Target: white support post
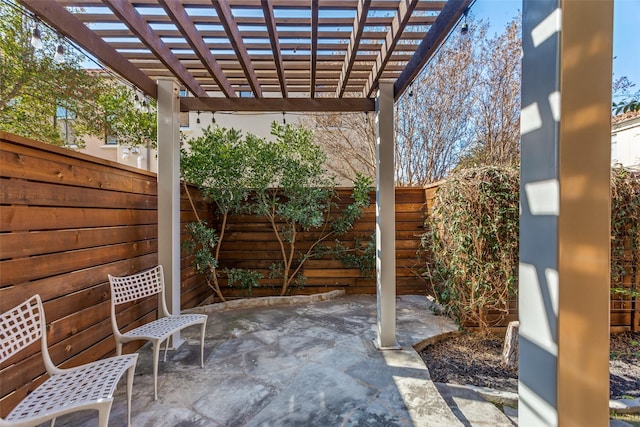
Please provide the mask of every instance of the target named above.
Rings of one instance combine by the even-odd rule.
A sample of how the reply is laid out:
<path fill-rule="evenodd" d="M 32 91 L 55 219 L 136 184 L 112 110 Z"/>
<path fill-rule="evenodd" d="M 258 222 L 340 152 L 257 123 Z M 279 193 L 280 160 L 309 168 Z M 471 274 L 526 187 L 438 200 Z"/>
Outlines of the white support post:
<path fill-rule="evenodd" d="M 165 278 L 165 295 L 167 306 L 171 314 L 180 314 L 180 180 L 179 105 L 179 86 L 176 80 L 172 78 L 158 78 L 157 118 L 158 124 L 157 129 L 158 155 L 158 261 L 163 267 Z M 172 336 L 171 343 L 172 348 L 178 348 L 183 342 L 179 332 Z"/>
<path fill-rule="evenodd" d="M 378 349 L 397 349 L 398 345 L 396 341 L 396 265 L 395 242 L 395 187 L 394 178 L 395 174 L 394 163 L 395 159 L 394 150 L 395 145 L 394 132 L 394 86 L 392 82 L 380 82 L 376 103 L 376 115 L 377 131 L 376 154 L 377 167 L 376 182 L 376 260 L 377 282 L 377 317 L 378 335 L 375 343 Z"/>

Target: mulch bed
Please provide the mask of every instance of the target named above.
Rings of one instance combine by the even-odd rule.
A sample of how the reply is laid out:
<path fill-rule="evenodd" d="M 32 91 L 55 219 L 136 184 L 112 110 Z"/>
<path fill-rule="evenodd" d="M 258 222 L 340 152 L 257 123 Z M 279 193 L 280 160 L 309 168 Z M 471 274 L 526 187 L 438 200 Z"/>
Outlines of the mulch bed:
<path fill-rule="evenodd" d="M 432 380 L 438 382 L 489 387 L 498 390 L 517 392 L 517 369 L 509 370 L 500 366 L 500 358 L 502 350 L 504 334 L 494 334 L 486 336 L 477 333 L 469 332 L 430 345 L 421 352 L 421 356 L 429 370 Z M 612 399 L 640 397 L 640 332 L 628 332 L 611 335 L 610 354 L 610 394 Z"/>

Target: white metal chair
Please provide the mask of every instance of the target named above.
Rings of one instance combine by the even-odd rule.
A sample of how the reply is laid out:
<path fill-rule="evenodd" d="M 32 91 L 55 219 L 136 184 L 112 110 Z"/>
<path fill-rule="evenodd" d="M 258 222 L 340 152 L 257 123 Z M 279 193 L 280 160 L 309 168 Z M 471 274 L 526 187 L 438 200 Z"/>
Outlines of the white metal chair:
<path fill-rule="evenodd" d="M 166 341 L 164 356 L 164 362 L 166 359 L 169 337 L 187 327 L 201 324 L 201 367 L 204 367 L 204 340 L 207 315 L 198 314 L 172 315 L 168 312 L 164 295 L 164 278 L 162 266 L 159 265 L 149 270 L 129 276 L 116 277 L 108 274 L 111 287 L 111 320 L 116 343 L 117 354 L 120 355 L 122 351 L 122 344 L 130 341 L 143 340 L 150 341 L 153 345 L 154 400 L 157 399 L 157 377 L 159 353 L 161 343 Z M 160 301 L 159 305 L 162 317 L 158 319 L 126 332 L 122 333 L 119 329 L 116 317 L 116 306 L 128 302 L 151 296 L 158 294 Z"/>
<path fill-rule="evenodd" d="M 115 389 L 122 375 L 128 370 L 127 381 L 128 426 L 131 424 L 131 400 L 134 372 L 138 355 L 134 354 L 109 358 L 68 369 L 60 369 L 54 366 L 50 357 L 47 346 L 45 317 L 40 296 L 36 295 L 25 302 L 0 315 L 0 363 L 8 359 L 37 340 L 41 340 L 41 352 L 49 378 L 21 401 L 8 415 L 5 419 L 0 418 L 0 426 L 35 426 L 47 421 L 54 423 L 56 418 L 62 415 L 83 410 L 97 410 L 99 414 L 99 427 L 107 427 Z"/>

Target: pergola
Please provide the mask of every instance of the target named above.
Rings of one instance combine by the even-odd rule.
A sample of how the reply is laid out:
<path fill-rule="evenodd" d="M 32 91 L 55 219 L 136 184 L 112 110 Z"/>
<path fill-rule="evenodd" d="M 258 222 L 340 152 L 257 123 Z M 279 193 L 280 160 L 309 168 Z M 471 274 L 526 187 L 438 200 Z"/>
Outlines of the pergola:
<path fill-rule="evenodd" d="M 169 308 L 179 312 L 179 111 L 271 111 L 324 112 L 377 111 L 377 244 L 378 348 L 396 348 L 395 323 L 394 103 L 402 95 L 473 1 L 467 0 L 17 0 L 36 15 L 158 103 L 159 191 L 159 259 L 167 276 Z M 606 425 L 608 418 L 609 185 L 612 11 L 614 1 L 547 0 L 523 0 L 523 26 L 520 295 L 520 424 L 525 425 Z"/>

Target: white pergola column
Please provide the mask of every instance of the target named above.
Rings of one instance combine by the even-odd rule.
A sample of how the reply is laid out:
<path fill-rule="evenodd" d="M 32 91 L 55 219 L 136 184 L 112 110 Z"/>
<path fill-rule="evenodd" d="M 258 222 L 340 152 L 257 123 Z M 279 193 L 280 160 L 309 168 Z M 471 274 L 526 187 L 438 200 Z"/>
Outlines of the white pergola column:
<path fill-rule="evenodd" d="M 165 277 L 165 294 L 167 306 L 171 314 L 180 314 L 180 159 L 179 108 L 180 87 L 174 78 L 159 78 L 157 82 L 158 86 L 157 112 L 158 122 L 157 130 L 158 152 L 158 259 L 163 268 Z M 177 349 L 183 342 L 178 331 L 172 338 L 172 347 Z"/>
<path fill-rule="evenodd" d="M 377 283 L 377 319 L 378 333 L 376 345 L 379 349 L 389 349 L 398 348 L 396 340 L 396 265 L 395 242 L 395 187 L 394 178 L 395 174 L 394 163 L 395 159 L 394 150 L 395 146 L 394 129 L 394 85 L 390 82 L 380 82 L 376 102 L 376 118 L 377 130 L 376 153 L 377 168 L 376 181 L 376 261 Z"/>
<path fill-rule="evenodd" d="M 519 425 L 524 426 L 609 426 L 609 307 L 611 90 L 613 1 L 525 0 L 523 10 L 523 46 L 522 77 L 519 306 L 520 326 L 519 357 Z"/>

